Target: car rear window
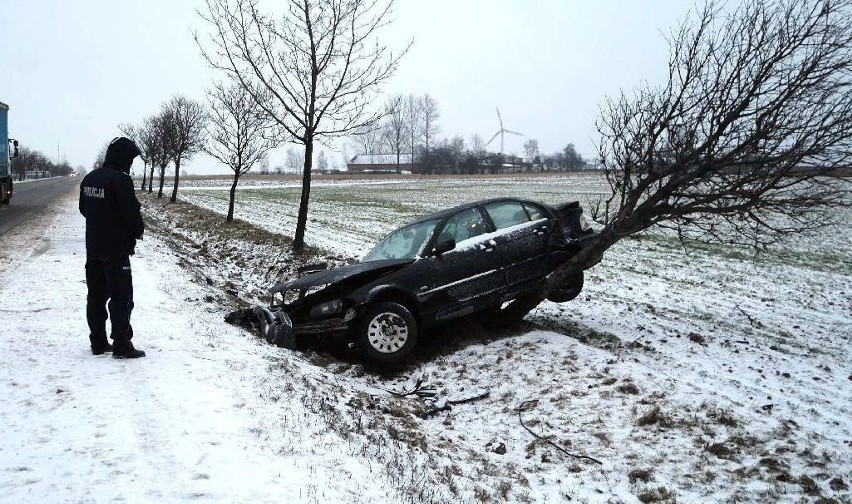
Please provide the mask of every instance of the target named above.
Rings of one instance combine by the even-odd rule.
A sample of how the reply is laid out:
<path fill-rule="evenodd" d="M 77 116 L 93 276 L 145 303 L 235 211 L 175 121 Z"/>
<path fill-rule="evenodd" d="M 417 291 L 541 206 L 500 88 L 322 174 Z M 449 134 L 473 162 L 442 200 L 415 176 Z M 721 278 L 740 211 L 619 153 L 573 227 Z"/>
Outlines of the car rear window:
<path fill-rule="evenodd" d="M 485 208 L 498 230 L 527 222 L 530 220 L 529 216 L 523 205 L 519 202 L 510 201 L 508 202 L 501 202 L 485 205 Z"/>

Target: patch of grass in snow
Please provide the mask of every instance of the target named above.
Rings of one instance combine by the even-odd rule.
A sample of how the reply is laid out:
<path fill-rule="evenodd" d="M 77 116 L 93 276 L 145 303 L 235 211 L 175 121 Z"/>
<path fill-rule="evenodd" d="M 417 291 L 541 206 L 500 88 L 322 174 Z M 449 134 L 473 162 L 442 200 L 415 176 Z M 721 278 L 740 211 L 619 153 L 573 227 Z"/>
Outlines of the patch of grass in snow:
<path fill-rule="evenodd" d="M 647 427 L 656 426 L 662 428 L 672 428 L 675 424 L 673 420 L 668 414 L 664 413 L 658 405 L 654 405 L 648 409 L 640 416 L 636 419 L 636 425 L 642 427 Z"/>
<path fill-rule="evenodd" d="M 644 468 L 640 469 L 636 468 L 638 469 L 633 469 L 628 472 L 628 478 L 630 483 L 636 483 L 637 481 L 646 482 L 650 481 L 653 476 L 653 468 Z"/>
<path fill-rule="evenodd" d="M 677 501 L 675 493 L 671 490 L 665 487 L 659 487 L 647 490 L 637 495 L 637 497 L 641 503 L 660 503 L 675 504 Z"/>

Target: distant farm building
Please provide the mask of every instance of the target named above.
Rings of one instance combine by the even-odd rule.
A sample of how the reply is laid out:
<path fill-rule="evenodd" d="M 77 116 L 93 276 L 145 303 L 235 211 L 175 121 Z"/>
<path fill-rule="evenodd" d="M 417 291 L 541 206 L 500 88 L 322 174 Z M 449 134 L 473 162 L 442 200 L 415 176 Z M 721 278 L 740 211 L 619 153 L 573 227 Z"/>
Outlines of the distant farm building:
<path fill-rule="evenodd" d="M 347 167 L 349 172 L 360 173 L 397 173 L 397 171 L 404 173 L 412 173 L 416 171 L 410 154 L 401 154 L 399 157 L 399 164 L 397 165 L 397 154 L 360 154 L 355 156 L 348 162 Z"/>

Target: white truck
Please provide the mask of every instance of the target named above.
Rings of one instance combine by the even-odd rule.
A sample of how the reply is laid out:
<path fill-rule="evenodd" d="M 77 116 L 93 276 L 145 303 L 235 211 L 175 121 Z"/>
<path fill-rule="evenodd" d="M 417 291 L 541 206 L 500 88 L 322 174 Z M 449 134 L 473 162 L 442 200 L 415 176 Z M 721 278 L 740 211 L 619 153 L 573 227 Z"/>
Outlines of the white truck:
<path fill-rule="evenodd" d="M 9 106 L 0 101 L 0 204 L 9 204 L 13 191 L 13 179 L 11 173 L 11 159 L 17 157 L 18 153 L 18 140 L 10 139 L 8 135 L 8 114 Z"/>

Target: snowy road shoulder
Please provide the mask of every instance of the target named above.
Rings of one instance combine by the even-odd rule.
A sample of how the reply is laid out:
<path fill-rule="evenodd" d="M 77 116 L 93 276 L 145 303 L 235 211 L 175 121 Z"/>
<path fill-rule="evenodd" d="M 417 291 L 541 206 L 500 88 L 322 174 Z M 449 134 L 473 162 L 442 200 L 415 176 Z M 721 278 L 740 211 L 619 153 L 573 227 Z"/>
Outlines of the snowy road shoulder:
<path fill-rule="evenodd" d="M 266 370 L 280 359 L 270 347 L 258 344 L 222 322 L 222 316 L 203 301 L 203 291 L 191 282 L 169 250 L 154 237 L 146 237 L 132 260 L 136 307 L 133 314 L 136 346 L 145 350 L 149 356 L 134 362 L 89 354 L 85 310 L 83 223 L 72 195 L 63 201 L 55 218 L 43 223 L 43 240 L 4 273 L 0 296 L 3 323 L 0 341 L 0 384 L 3 398 L 0 421 L 0 502 L 96 501 L 175 501 L 203 499 L 245 502 L 339 500 L 360 496 L 366 499 L 380 486 L 361 465 L 335 452 L 336 440 L 308 421 L 279 429 L 281 412 L 290 413 L 293 419 L 307 416 L 296 398 L 284 397 L 275 405 L 257 393 L 267 378 Z M 353 478 L 344 489 L 334 482 Z M 291 446 L 283 455 L 280 446 Z"/>

